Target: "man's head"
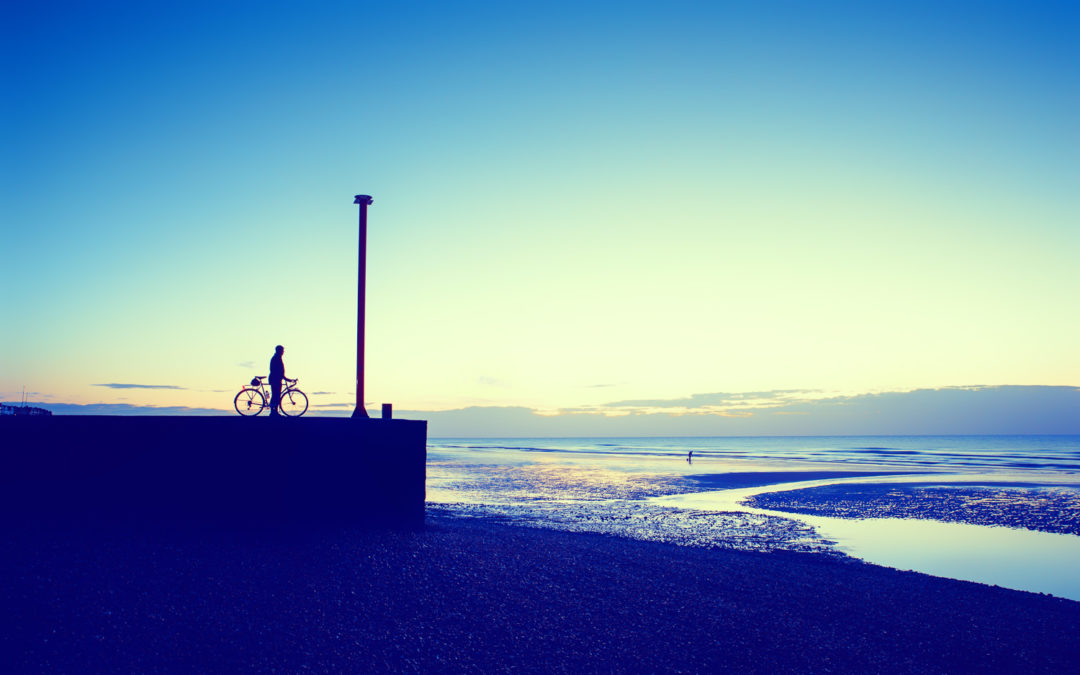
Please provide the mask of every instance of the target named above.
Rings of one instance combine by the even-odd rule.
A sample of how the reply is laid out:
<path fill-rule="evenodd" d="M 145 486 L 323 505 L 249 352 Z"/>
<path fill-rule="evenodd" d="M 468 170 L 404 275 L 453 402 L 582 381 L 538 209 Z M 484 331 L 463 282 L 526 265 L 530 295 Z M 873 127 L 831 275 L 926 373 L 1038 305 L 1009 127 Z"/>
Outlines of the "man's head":
<path fill-rule="evenodd" d="M 281 345 L 277 345 L 275 348 L 275 353 L 279 355 L 283 354 L 284 352 L 284 347 Z"/>

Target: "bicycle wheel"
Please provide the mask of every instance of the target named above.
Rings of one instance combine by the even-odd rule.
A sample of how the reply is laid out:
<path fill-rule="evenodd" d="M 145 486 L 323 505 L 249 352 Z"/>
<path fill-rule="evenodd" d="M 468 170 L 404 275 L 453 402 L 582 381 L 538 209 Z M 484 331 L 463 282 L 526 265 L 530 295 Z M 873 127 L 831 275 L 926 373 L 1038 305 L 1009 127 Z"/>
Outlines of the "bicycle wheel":
<path fill-rule="evenodd" d="M 244 416 L 254 416 L 259 414 L 266 405 L 265 398 L 259 390 L 255 389 L 243 388 L 236 396 L 234 400 L 234 405 L 238 413 Z"/>
<path fill-rule="evenodd" d="M 279 408 L 284 415 L 292 417 L 298 417 L 304 414 L 308 408 L 308 399 L 305 393 L 297 389 L 286 389 L 282 394 Z"/>

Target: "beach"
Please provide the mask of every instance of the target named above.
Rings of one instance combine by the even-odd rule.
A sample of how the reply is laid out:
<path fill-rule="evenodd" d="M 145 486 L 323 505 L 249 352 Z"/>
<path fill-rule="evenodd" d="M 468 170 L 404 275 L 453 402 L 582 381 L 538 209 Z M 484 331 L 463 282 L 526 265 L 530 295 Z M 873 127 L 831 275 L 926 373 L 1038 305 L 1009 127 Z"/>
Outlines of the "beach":
<path fill-rule="evenodd" d="M 510 524 L 595 533 L 696 547 L 751 551 L 810 552 L 829 557 L 849 557 L 886 566 L 1080 600 L 1080 535 L 1080 436 L 835 436 L 831 437 L 681 437 L 517 439 L 431 439 L 428 454 L 428 500 L 458 516 L 495 518 Z"/>
<path fill-rule="evenodd" d="M 5 610 L 3 645 L 9 670 L 19 672 L 121 671 L 408 672 L 696 672 L 737 669 L 748 672 L 1070 672 L 1080 663 L 1080 603 L 865 564 L 849 559 L 802 553 L 713 550 L 593 534 L 570 533 L 443 515 L 435 508 L 420 531 L 335 529 L 233 531 L 226 529 L 99 526 L 8 529 L 3 539 L 1 589 Z"/>
<path fill-rule="evenodd" d="M 366 527 L 320 518 L 257 525 L 202 515 L 188 524 L 131 514 L 124 523 L 114 518 L 11 521 L 0 539 L 0 597 L 6 610 L 0 644 L 12 672 L 618 672 L 1074 672 L 1080 662 L 1080 604 L 1077 600 L 1078 439 L 894 439 L 626 439 L 429 441 L 427 456 L 427 504 L 423 526 L 393 529 Z M 948 558 L 953 567 L 934 568 L 934 556 Z M 875 538 L 888 544 L 887 556 L 874 551 Z"/>

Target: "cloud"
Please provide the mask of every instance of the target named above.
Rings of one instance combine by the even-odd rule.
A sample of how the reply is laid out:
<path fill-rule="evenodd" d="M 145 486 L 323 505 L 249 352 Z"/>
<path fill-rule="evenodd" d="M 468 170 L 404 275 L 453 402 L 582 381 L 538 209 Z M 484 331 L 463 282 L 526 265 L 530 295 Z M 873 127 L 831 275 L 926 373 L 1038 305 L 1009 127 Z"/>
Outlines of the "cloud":
<path fill-rule="evenodd" d="M 235 365 L 241 368 L 251 369 L 256 367 L 254 361 L 243 361 L 241 362 L 237 362 Z"/>
<path fill-rule="evenodd" d="M 42 402 L 36 402 L 27 404 L 52 411 L 56 415 L 122 415 L 127 416 L 152 415 L 175 416 L 205 416 L 236 415 L 235 411 L 222 409 L 198 408 L 183 406 L 148 406 L 123 403 L 104 403 L 82 404 Z"/>
<path fill-rule="evenodd" d="M 551 413 L 520 407 L 474 407 L 436 412 L 399 410 L 396 417 L 428 420 L 430 437 L 720 436 L 927 435 L 1080 434 L 1080 388 L 1065 386 L 984 386 L 980 385 L 830 397 L 808 390 L 802 399 L 797 389 L 779 393 L 793 396 L 770 407 L 712 410 L 707 407 L 689 408 L 684 403 L 725 400 L 763 399 L 768 392 L 753 392 L 737 395 L 711 394 L 647 403 L 679 401 L 683 406 L 568 408 Z"/>
<path fill-rule="evenodd" d="M 34 391 L 13 390 L 0 393 L 0 398 L 13 398 L 21 401 L 24 397 L 54 398 L 53 394 L 49 393 Z"/>
<path fill-rule="evenodd" d="M 312 395 L 336 395 L 337 393 L 338 392 L 322 391 L 314 391 L 316 392 L 311 392 Z"/>
<path fill-rule="evenodd" d="M 721 392 L 701 393 L 679 398 L 621 400 L 595 406 L 561 409 L 557 412 L 576 414 L 594 412 L 610 416 L 630 414 L 663 413 L 682 415 L 712 415 L 742 417 L 757 411 L 779 408 L 798 403 L 837 397 L 839 395 L 811 389 L 790 389 L 747 392 Z"/>
<path fill-rule="evenodd" d="M 714 393 L 692 394 L 691 396 L 673 399 L 644 399 L 617 401 L 605 404 L 601 407 L 620 408 L 626 407 L 645 408 L 683 408 L 690 409 L 710 407 L 766 407 L 770 405 L 782 405 L 795 401 L 811 399 L 813 394 L 820 396 L 820 390 L 794 389 L 796 390 L 776 390 L 753 392 Z"/>
<path fill-rule="evenodd" d="M 186 390 L 187 388 L 174 385 L 153 385 L 143 384 L 121 383 L 101 383 L 91 385 L 115 389 L 159 389 L 182 390 Z"/>

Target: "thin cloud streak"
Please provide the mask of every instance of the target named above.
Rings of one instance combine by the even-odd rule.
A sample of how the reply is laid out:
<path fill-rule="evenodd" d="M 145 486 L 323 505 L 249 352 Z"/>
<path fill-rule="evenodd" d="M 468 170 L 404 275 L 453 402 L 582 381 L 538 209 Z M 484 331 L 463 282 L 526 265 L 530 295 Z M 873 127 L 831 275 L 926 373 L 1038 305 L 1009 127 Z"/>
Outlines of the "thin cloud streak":
<path fill-rule="evenodd" d="M 115 389 L 158 389 L 181 390 L 187 390 L 187 388 L 175 385 L 153 385 L 145 384 L 123 383 L 96 383 L 91 386 L 103 387 Z"/>
<path fill-rule="evenodd" d="M 164 416 L 209 416 L 236 415 L 235 411 L 222 409 L 202 408 L 183 406 L 149 406 L 121 403 L 102 403 L 82 404 L 39 402 L 30 405 L 34 405 L 47 409 L 57 415 L 112 415 L 135 416 L 157 415 Z"/>
<path fill-rule="evenodd" d="M 787 407 L 796 404 L 843 398 L 841 394 L 809 389 L 791 389 L 748 392 L 723 392 L 703 393 L 672 399 L 638 399 L 617 401 L 599 405 L 558 409 L 558 413 L 568 414 L 597 413 L 609 416 L 615 415 L 660 413 L 682 415 L 702 414 L 735 417 L 745 416 L 755 411 Z"/>
<path fill-rule="evenodd" d="M 708 406 L 744 405 L 748 403 L 774 402 L 777 406 L 799 400 L 811 400 L 821 398 L 822 390 L 800 389 L 778 390 L 752 392 L 724 392 L 693 394 L 691 396 L 673 399 L 642 399 L 618 401 L 605 404 L 599 407 L 621 408 L 625 407 L 648 408 L 673 407 L 682 408 L 697 408 Z M 817 394 L 820 396 L 807 396 L 810 394 Z"/>

